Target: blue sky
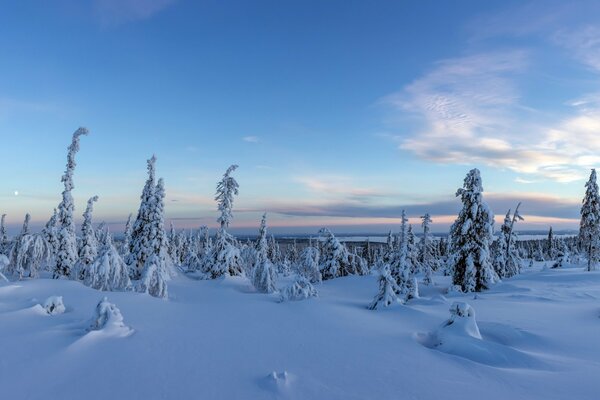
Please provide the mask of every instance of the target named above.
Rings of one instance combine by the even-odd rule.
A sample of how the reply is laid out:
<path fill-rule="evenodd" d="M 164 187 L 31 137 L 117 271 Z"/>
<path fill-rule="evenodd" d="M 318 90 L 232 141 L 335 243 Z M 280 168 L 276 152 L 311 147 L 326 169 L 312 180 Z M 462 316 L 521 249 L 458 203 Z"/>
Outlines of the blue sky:
<path fill-rule="evenodd" d="M 426 210 L 434 215 L 434 230 L 446 230 L 459 206 L 453 195 L 470 167 L 481 168 L 486 196 L 499 218 L 520 200 L 526 220 L 521 229 L 575 228 L 585 178 L 600 159 L 600 6 L 597 2 L 425 1 L 208 1 L 156 0 L 33 1 L 3 2 L 0 18 L 0 133 L 3 159 L 0 170 L 0 207 L 14 230 L 28 211 L 37 225 L 46 221 L 59 199 L 66 152 L 72 132 L 80 125 L 90 128 L 91 136 L 83 138 L 75 179 L 76 216 L 80 216 L 88 197 L 99 194 L 95 217 L 114 224 L 116 230 L 137 207 L 145 176 L 145 160 L 155 153 L 158 158 L 158 175 L 165 178 L 167 192 L 166 217 L 182 228 L 215 224 L 214 185 L 231 162 L 241 165 L 236 175 L 241 186 L 233 227 L 238 230 L 256 229 L 262 211 L 270 212 L 270 224 L 279 232 L 312 232 L 325 225 L 339 232 L 395 230 L 401 208 L 407 208 L 414 224 Z"/>

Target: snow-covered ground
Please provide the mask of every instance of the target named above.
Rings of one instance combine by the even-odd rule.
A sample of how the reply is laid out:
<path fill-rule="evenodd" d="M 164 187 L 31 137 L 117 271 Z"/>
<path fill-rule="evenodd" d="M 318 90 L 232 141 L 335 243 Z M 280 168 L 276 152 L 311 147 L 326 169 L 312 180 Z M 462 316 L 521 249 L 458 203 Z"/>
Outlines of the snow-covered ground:
<path fill-rule="evenodd" d="M 422 298 L 374 312 L 366 308 L 377 291 L 376 276 L 337 278 L 317 286 L 320 297 L 304 301 L 277 303 L 277 296 L 256 293 L 246 278 L 228 278 L 212 281 L 196 281 L 180 275 L 169 283 L 169 301 L 128 292 L 99 292 L 74 281 L 39 279 L 0 284 L 0 398 L 29 399 L 389 399 L 599 399 L 600 386 L 600 272 L 586 272 L 581 268 L 543 270 L 539 264 L 483 293 L 445 295 L 449 280 L 436 275 L 436 287 L 420 287 Z M 439 328 L 450 316 L 449 310 L 454 301 L 466 302 L 474 308 L 481 338 L 461 334 L 461 329 Z M 103 331 L 88 331 L 97 303 L 105 296 L 121 310 L 124 326 L 118 324 Z M 48 316 L 43 306 L 50 296 L 63 296 L 66 312 Z"/>

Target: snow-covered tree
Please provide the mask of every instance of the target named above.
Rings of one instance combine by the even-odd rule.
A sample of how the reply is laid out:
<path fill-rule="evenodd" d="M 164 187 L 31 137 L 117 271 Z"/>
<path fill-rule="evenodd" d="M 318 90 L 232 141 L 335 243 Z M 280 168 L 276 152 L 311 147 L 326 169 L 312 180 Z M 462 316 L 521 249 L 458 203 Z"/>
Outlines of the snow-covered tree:
<path fill-rule="evenodd" d="M 319 232 L 325 239 L 323 246 L 323 250 L 320 262 L 320 269 L 323 281 L 324 280 L 355 274 L 354 266 L 351 264 L 349 254 L 346 247 L 338 240 L 330 230 L 326 228 L 322 228 Z"/>
<path fill-rule="evenodd" d="M 41 233 L 33 234 L 29 233 L 29 227 L 30 215 L 27 213 L 21 232 L 14 241 L 10 254 L 10 264 L 7 272 L 18 275 L 19 279 L 27 277 L 36 278 L 40 269 L 49 261 L 52 255 L 49 245 Z"/>
<path fill-rule="evenodd" d="M 414 269 L 412 263 L 412 259 L 409 255 L 409 242 L 408 219 L 403 209 L 401 217 L 401 229 L 398 238 L 398 244 L 389 258 L 390 270 L 391 275 L 395 279 L 398 290 L 397 294 L 402 302 L 418 297 L 418 285 L 414 275 Z"/>
<path fill-rule="evenodd" d="M 9 245 L 8 236 L 5 224 L 5 220 L 6 214 L 2 214 L 0 221 L 0 254 L 7 254 L 9 249 L 8 248 Z"/>
<path fill-rule="evenodd" d="M 58 250 L 59 245 L 58 236 L 58 213 L 55 207 L 53 214 L 47 222 L 45 226 L 42 231 L 42 234 L 47 242 L 51 252 L 51 259 L 49 267 L 52 267 L 48 270 L 54 270 L 54 260 Z"/>
<path fill-rule="evenodd" d="M 155 196 L 156 186 L 155 176 L 156 172 L 156 157 L 153 155 L 147 162 L 148 177 L 142 192 L 140 205 L 137 216 L 132 229 L 130 246 L 128 258 L 124 261 L 129 265 L 130 269 L 131 278 L 138 279 L 145 264 L 149 256 L 154 253 L 152 241 L 152 215 L 156 200 Z"/>
<path fill-rule="evenodd" d="M 319 283 L 322 281 L 322 277 L 321 273 L 319 269 L 319 253 L 316 248 L 310 246 L 305 247 L 299 255 L 299 259 L 297 265 L 297 270 L 299 275 L 304 277 L 312 283 Z"/>
<path fill-rule="evenodd" d="M 259 255 L 256 265 L 254 269 L 254 273 L 252 282 L 257 291 L 264 293 L 273 293 L 277 291 L 276 284 L 276 276 L 277 276 L 274 265 L 271 262 L 267 257 L 263 257 Z"/>
<path fill-rule="evenodd" d="M 167 282 L 169 278 L 168 270 L 165 267 L 167 262 L 166 257 L 168 256 L 165 251 L 160 254 L 152 253 L 147 259 L 142 271 L 142 275 L 137 288 L 138 292 L 146 293 L 154 297 L 164 298 L 168 298 L 168 293 Z"/>
<path fill-rule="evenodd" d="M 78 258 L 77 245 L 75 226 L 73 219 L 74 205 L 73 198 L 71 193 L 74 187 L 73 180 L 74 171 L 76 166 L 75 156 L 80 147 L 80 137 L 88 134 L 87 128 L 79 128 L 73 135 L 72 142 L 68 149 L 66 169 L 62 179 L 64 186 L 64 190 L 62 194 L 62 200 L 58 207 L 58 245 L 54 269 L 54 278 L 65 278 L 70 277 L 72 268 L 73 268 Z"/>
<path fill-rule="evenodd" d="M 237 165 L 232 165 L 227 170 L 222 179 L 218 182 L 215 199 L 217 202 L 220 215 L 217 220 L 220 224 L 220 228 L 217 233 L 210 257 L 205 264 L 206 271 L 209 277 L 213 279 L 227 274 L 233 276 L 242 275 L 243 273 L 240 251 L 235 245 L 235 239 L 226 231 L 232 219 L 232 209 L 234 198 L 239 192 L 239 186 L 236 180 L 230 174 L 237 169 Z"/>
<path fill-rule="evenodd" d="M 568 249 L 566 245 L 563 240 L 558 240 L 556 244 L 556 257 L 554 262 L 552 266 L 552 268 L 561 268 L 566 264 L 569 257 L 569 254 Z"/>
<path fill-rule="evenodd" d="M 397 286 L 396 280 L 392 275 L 390 271 L 389 265 L 385 264 L 375 266 L 381 270 L 379 281 L 379 291 L 367 309 L 374 310 L 386 307 L 396 302 L 401 302 L 404 301 L 397 296 L 401 292 L 401 288 Z M 383 263 L 383 261 L 378 261 L 378 263 Z"/>
<path fill-rule="evenodd" d="M 85 212 L 83 213 L 82 234 L 79 253 L 79 261 L 77 265 L 78 275 L 77 279 L 83 279 L 85 270 L 96 258 L 98 254 L 98 243 L 92 222 L 93 204 L 98 201 L 98 196 L 93 196 L 88 200 Z"/>
<path fill-rule="evenodd" d="M 421 248 L 421 265 L 424 275 L 423 283 L 426 285 L 431 285 L 433 282 L 433 274 L 435 262 L 432 253 L 432 249 L 430 233 L 430 224 L 433 223 L 429 213 L 427 213 L 421 217 L 422 220 L 423 236 Z"/>
<path fill-rule="evenodd" d="M 599 188 L 596 179 L 596 170 L 592 169 L 589 179 L 585 186 L 586 192 L 582 202 L 579 235 L 579 244 L 581 249 L 586 253 L 588 262 L 587 267 L 588 271 L 595 269 L 600 257 L 600 199 Z"/>
<path fill-rule="evenodd" d="M 127 290 L 131 288 L 131 280 L 130 282 L 128 267 L 115 247 L 112 240 L 110 233 L 106 235 L 105 241 L 101 246 L 99 254 L 95 260 L 82 270 L 82 279 L 84 284 L 94 289 L 106 291 L 114 291 Z"/>
<path fill-rule="evenodd" d="M 239 167 L 236 165 L 231 165 L 226 171 L 222 179 L 218 182 L 215 199 L 218 204 L 218 209 L 221 214 L 217 220 L 220 224 L 221 229 L 225 230 L 228 228 L 233 216 L 232 212 L 234 197 L 239 194 L 239 186 L 236 180 L 230 175 Z"/>
<path fill-rule="evenodd" d="M 280 298 L 280 302 L 291 301 L 297 301 L 307 299 L 313 297 L 317 297 L 318 293 L 316 289 L 309 280 L 301 276 L 294 281 L 291 285 L 284 288 L 281 294 Z"/>
<path fill-rule="evenodd" d="M 129 256 L 130 252 L 132 235 L 133 223 L 132 219 L 133 215 L 130 213 L 127 220 L 125 227 L 124 234 L 121 251 L 122 256 L 123 260 L 127 260 Z"/>
<path fill-rule="evenodd" d="M 546 245 L 547 252 L 548 258 L 553 261 L 556 257 L 556 250 L 555 241 L 553 233 L 553 228 L 550 226 L 547 238 Z"/>
<path fill-rule="evenodd" d="M 520 273 L 521 265 L 522 261 L 517 249 L 516 245 L 518 238 L 514 230 L 514 226 L 517 221 L 523 219 L 519 212 L 520 202 L 516 208 L 514 213 L 511 217 L 511 211 L 509 208 L 500 231 L 500 235 L 497 241 L 496 252 L 493 263 L 494 269 L 497 275 L 501 278 L 508 278 Z"/>
<path fill-rule="evenodd" d="M 283 260 L 279 245 L 272 234 L 270 236 L 268 240 L 268 257 L 274 264 L 279 265 Z"/>
<path fill-rule="evenodd" d="M 264 258 L 268 258 L 269 245 L 267 238 L 267 228 L 266 221 L 267 215 L 265 212 L 262 217 L 258 236 L 255 247 L 257 255 L 257 259 Z"/>
<path fill-rule="evenodd" d="M 450 263 L 453 274 L 453 284 L 460 286 L 463 292 L 481 291 L 490 287 L 497 279 L 491 262 L 490 247 L 493 237 L 493 213 L 483 199 L 483 189 L 479 169 L 472 169 L 466 176 L 463 187 L 457 190 L 456 197 L 460 196 L 463 206 L 456 220 L 453 224 L 450 231 L 451 249 L 451 256 Z"/>

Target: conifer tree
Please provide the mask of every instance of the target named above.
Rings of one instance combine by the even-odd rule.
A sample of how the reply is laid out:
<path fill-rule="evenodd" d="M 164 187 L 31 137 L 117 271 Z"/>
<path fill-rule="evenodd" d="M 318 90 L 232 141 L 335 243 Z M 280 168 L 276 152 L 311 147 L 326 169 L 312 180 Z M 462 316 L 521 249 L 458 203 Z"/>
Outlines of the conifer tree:
<path fill-rule="evenodd" d="M 421 217 L 422 221 L 423 235 L 421 250 L 421 264 L 424 275 L 423 283 L 426 285 L 430 285 L 433 283 L 433 279 L 434 261 L 432 255 L 432 250 L 430 234 L 430 224 L 433 223 L 429 213 L 427 213 Z"/>
<path fill-rule="evenodd" d="M 8 251 L 8 247 L 9 243 L 8 240 L 8 236 L 5 224 L 5 220 L 6 214 L 2 214 L 0 221 L 0 254 L 6 254 Z"/>
<path fill-rule="evenodd" d="M 87 128 L 80 128 L 73 134 L 72 143 L 68 148 L 67 163 L 65 172 L 61 179 L 64 186 L 64 190 L 62 194 L 62 200 L 58 207 L 58 245 L 53 277 L 56 278 L 68 278 L 71 274 L 71 270 L 74 266 L 78 257 L 75 225 L 73 220 L 74 204 L 72 195 L 72 191 L 74 187 L 73 180 L 74 171 L 76 166 L 75 156 L 80 147 L 80 137 L 88 134 Z"/>
<path fill-rule="evenodd" d="M 401 288 L 397 286 L 396 280 L 390 273 L 389 265 L 385 264 L 379 266 L 381 273 L 379 280 L 379 291 L 367 309 L 374 310 L 387 307 L 396 302 L 402 302 L 398 295 L 401 291 Z M 379 261 L 380 264 L 383 261 Z"/>
<path fill-rule="evenodd" d="M 519 212 L 520 202 L 516 208 L 514 213 L 511 217 L 511 211 L 509 208 L 500 231 L 500 235 L 497 241 L 496 252 L 493 263 L 496 274 L 501 278 L 508 278 L 520 273 L 521 267 L 521 259 L 516 246 L 518 238 L 514 230 L 514 226 L 517 220 L 524 220 Z"/>
<path fill-rule="evenodd" d="M 453 284 L 460 286 L 463 292 L 481 291 L 490 287 L 498 279 L 491 264 L 490 247 L 493 237 L 493 213 L 484 201 L 482 196 L 483 190 L 479 169 L 472 169 L 465 178 L 463 188 L 457 189 L 456 196 L 461 198 L 463 206 L 450 231 L 451 249 L 451 258 L 450 263 L 453 274 Z"/>
<path fill-rule="evenodd" d="M 239 194 L 239 185 L 235 179 L 231 174 L 237 169 L 238 165 L 232 165 L 227 170 L 217 185 L 217 189 L 215 199 L 217 202 L 220 215 L 217 220 L 220 224 L 220 228 L 217 233 L 210 257 L 206 267 L 208 276 L 213 279 L 227 274 L 233 276 L 242 275 L 243 271 L 239 249 L 234 244 L 235 240 L 227 231 L 233 216 L 232 211 L 234 197 Z"/>
<path fill-rule="evenodd" d="M 156 186 L 155 177 L 155 171 L 156 157 L 153 155 L 147 162 L 148 177 L 142 193 L 140 205 L 137 216 L 132 228 L 129 255 L 125 261 L 129 266 L 132 279 L 139 279 L 142 270 L 148 258 L 153 252 L 151 241 L 152 240 L 151 233 L 152 225 L 151 216 L 154 207 Z"/>
<path fill-rule="evenodd" d="M 351 263 L 350 257 L 346 247 L 338 240 L 330 230 L 326 228 L 322 228 L 319 233 L 325 236 L 325 240 L 322 253 L 320 269 L 323 280 L 326 280 L 349 275 L 356 273 L 354 266 Z"/>
<path fill-rule="evenodd" d="M 132 236 L 133 223 L 132 218 L 132 214 L 130 213 L 127 220 L 124 231 L 124 236 L 121 251 L 122 256 L 123 260 L 127 260 L 130 253 L 130 249 Z"/>
<path fill-rule="evenodd" d="M 418 285 L 414 275 L 414 271 L 412 263 L 412 258 L 409 254 L 409 241 L 410 237 L 408 229 L 408 219 L 405 210 L 402 210 L 401 221 L 401 229 L 398 238 L 398 244 L 391 256 L 389 262 L 391 276 L 395 279 L 398 290 L 397 294 L 402 302 L 418 297 Z"/>
<path fill-rule="evenodd" d="M 82 233 L 79 254 L 78 271 L 78 275 L 77 279 L 83 279 L 85 270 L 91 263 L 95 261 L 98 254 L 98 244 L 95 231 L 92 222 L 93 204 L 98 201 L 98 196 L 93 196 L 88 201 L 86 209 L 83 215 L 84 220 L 81 227 Z"/>
<path fill-rule="evenodd" d="M 586 253 L 587 259 L 587 271 L 595 269 L 600 257 L 600 198 L 598 185 L 596 179 L 596 170 L 592 169 L 589 179 L 585 186 L 586 192 L 582 202 L 579 235 L 579 246 Z"/>
<path fill-rule="evenodd" d="M 98 257 L 84 269 L 82 271 L 82 280 L 85 285 L 98 290 L 111 291 L 127 290 L 131 288 L 131 283 L 128 268 L 121 256 L 114 245 L 110 233 L 107 233 L 100 249 Z"/>

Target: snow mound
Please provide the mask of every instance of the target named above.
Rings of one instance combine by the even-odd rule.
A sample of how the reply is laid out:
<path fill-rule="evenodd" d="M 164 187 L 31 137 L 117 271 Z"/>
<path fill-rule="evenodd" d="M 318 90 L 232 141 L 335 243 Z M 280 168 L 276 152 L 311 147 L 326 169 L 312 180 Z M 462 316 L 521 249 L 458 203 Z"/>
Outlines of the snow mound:
<path fill-rule="evenodd" d="M 310 281 L 302 276 L 291 285 L 285 288 L 282 292 L 280 298 L 280 302 L 291 301 L 295 301 L 307 299 L 311 297 L 317 297 L 318 293 L 316 289 L 310 282 Z"/>
<path fill-rule="evenodd" d="M 102 332 L 104 336 L 119 337 L 127 337 L 133 333 L 133 329 L 125 325 L 122 314 L 115 304 L 109 302 L 106 296 L 97 304 L 95 314 L 91 321 L 90 325 L 87 330 L 91 333 L 98 332 Z"/>
<path fill-rule="evenodd" d="M 64 313 L 66 309 L 64 305 L 62 296 L 51 296 L 45 301 L 43 306 L 47 314 L 51 315 L 55 315 Z"/>
<path fill-rule="evenodd" d="M 469 304 L 462 302 L 454 302 L 450 308 L 450 318 L 446 321 L 436 330 L 428 334 L 418 334 L 417 339 L 423 346 L 466 359 L 477 363 L 495 367 L 508 368 L 541 369 L 548 369 L 545 364 L 531 355 L 503 344 L 501 338 L 495 338 L 498 342 L 485 340 L 481 334 L 475 318 L 475 311 Z M 505 336 L 507 329 L 503 327 Z M 495 336 L 504 336 L 500 334 Z M 510 339 L 505 341 L 510 342 Z"/>

